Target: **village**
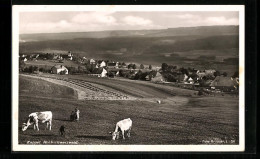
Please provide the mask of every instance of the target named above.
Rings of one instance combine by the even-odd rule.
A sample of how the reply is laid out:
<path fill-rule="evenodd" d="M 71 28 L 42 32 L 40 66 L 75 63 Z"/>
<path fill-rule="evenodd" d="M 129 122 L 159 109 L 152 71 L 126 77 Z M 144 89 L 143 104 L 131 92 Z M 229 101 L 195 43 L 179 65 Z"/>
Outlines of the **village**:
<path fill-rule="evenodd" d="M 161 67 L 149 65 L 145 66 L 142 64 L 138 65 L 133 63 L 128 63 L 115 61 L 95 59 L 91 58 L 82 57 L 77 54 L 73 54 L 70 50 L 68 53 L 59 54 L 55 53 L 45 53 L 23 54 L 19 54 L 19 71 L 22 73 L 31 73 L 38 74 L 47 73 L 63 75 L 68 75 L 66 74 L 74 75 L 85 74 L 91 76 L 95 76 L 101 78 L 111 78 L 124 79 L 139 80 L 161 84 L 174 86 L 183 88 L 188 89 L 199 90 L 199 95 L 213 93 L 219 93 L 223 92 L 228 93 L 238 93 L 239 79 L 238 72 L 234 72 L 233 76 L 229 75 L 228 77 L 226 72 L 221 73 L 217 70 L 211 69 L 204 70 L 200 70 L 193 68 L 184 68 L 162 63 Z"/>

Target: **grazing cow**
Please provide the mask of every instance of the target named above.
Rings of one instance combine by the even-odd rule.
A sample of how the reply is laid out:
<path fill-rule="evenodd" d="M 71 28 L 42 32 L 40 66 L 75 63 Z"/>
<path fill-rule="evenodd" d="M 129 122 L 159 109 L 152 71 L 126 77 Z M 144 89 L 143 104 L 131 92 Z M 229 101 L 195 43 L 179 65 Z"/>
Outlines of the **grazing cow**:
<path fill-rule="evenodd" d="M 59 130 L 61 136 L 65 136 L 65 127 L 62 125 Z"/>
<path fill-rule="evenodd" d="M 114 132 L 110 132 L 111 135 L 112 133 L 112 140 L 118 139 L 119 137 L 119 133 L 121 130 L 121 132 L 124 140 L 125 138 L 124 134 L 127 130 L 127 137 L 130 137 L 130 133 L 132 126 L 132 121 L 129 117 L 128 119 L 120 120 L 122 121 L 117 122 L 116 127 Z"/>
<path fill-rule="evenodd" d="M 34 127 L 34 131 L 36 129 L 39 131 L 38 123 L 40 122 L 41 123 L 46 123 L 46 126 L 47 130 L 49 126 L 49 130 L 51 130 L 52 122 L 52 112 L 50 111 L 46 111 L 44 112 L 35 112 L 30 114 L 27 119 L 26 123 L 23 123 L 22 130 L 23 131 L 24 131 L 31 125 L 35 126 Z"/>
<path fill-rule="evenodd" d="M 161 101 L 159 100 L 156 101 L 158 102 L 156 103 L 161 104 Z"/>

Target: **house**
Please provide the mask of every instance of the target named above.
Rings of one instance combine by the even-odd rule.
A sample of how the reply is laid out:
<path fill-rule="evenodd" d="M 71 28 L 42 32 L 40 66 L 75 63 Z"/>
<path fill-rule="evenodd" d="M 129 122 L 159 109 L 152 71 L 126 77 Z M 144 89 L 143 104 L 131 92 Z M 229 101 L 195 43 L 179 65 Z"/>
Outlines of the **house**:
<path fill-rule="evenodd" d="M 68 56 L 69 58 L 73 56 L 73 55 L 70 50 L 68 53 Z"/>
<path fill-rule="evenodd" d="M 61 65 L 56 65 L 51 68 L 51 72 L 54 74 L 60 74 L 65 73 L 63 74 L 68 74 L 68 70 L 65 66 Z"/>
<path fill-rule="evenodd" d="M 24 58 L 23 60 L 24 62 L 27 61 L 27 58 Z"/>
<path fill-rule="evenodd" d="M 231 77 L 231 80 L 234 82 L 235 86 L 234 84 L 235 89 L 237 89 L 239 85 L 239 78 L 238 77 L 234 78 Z"/>
<path fill-rule="evenodd" d="M 107 70 L 101 67 L 99 68 L 95 68 L 92 73 L 93 74 L 88 74 L 92 76 L 103 77 L 107 77 L 107 72 L 108 74 Z"/>
<path fill-rule="evenodd" d="M 59 55 L 55 55 L 54 54 L 53 59 L 55 59 L 55 60 L 60 58 L 60 56 Z"/>
<path fill-rule="evenodd" d="M 157 72 L 155 76 L 155 77 L 152 78 L 151 81 L 157 83 L 161 82 L 165 82 L 166 81 L 162 74 L 158 72 Z"/>
<path fill-rule="evenodd" d="M 199 79 L 202 79 L 205 75 L 206 77 L 206 73 L 203 71 L 199 71 L 199 70 L 195 73 L 197 74 Z"/>
<path fill-rule="evenodd" d="M 96 67 L 96 68 L 101 67 L 105 67 L 106 66 L 106 62 L 104 61 L 98 61 Z"/>
<path fill-rule="evenodd" d="M 95 64 L 95 60 L 94 59 L 90 59 L 90 64 Z"/>
<path fill-rule="evenodd" d="M 107 65 L 108 68 L 118 68 L 118 62 L 108 62 Z"/>
<path fill-rule="evenodd" d="M 187 81 L 188 77 L 185 73 L 184 76 L 183 81 Z"/>
<path fill-rule="evenodd" d="M 229 91 L 233 89 L 237 89 L 238 85 L 237 81 L 236 80 L 232 80 L 232 78 L 228 77 L 220 76 L 218 76 L 211 82 L 210 87 L 216 89 L 220 89 L 224 91 Z"/>
<path fill-rule="evenodd" d="M 206 75 L 213 75 L 214 73 L 215 71 L 216 73 L 216 70 L 210 69 L 208 70 L 206 70 L 204 71 Z"/>
<path fill-rule="evenodd" d="M 190 77 L 187 79 L 188 80 L 183 83 L 187 84 L 194 84 L 194 80 Z"/>

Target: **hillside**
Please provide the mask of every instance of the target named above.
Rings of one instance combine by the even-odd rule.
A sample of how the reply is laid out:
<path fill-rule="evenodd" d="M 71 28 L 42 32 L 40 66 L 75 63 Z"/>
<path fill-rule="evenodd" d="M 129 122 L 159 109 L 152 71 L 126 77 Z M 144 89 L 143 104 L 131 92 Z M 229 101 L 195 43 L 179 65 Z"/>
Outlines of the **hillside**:
<path fill-rule="evenodd" d="M 160 66 L 163 62 L 183 67 L 194 67 L 200 69 L 215 69 L 233 74 L 238 68 L 239 37 L 238 32 L 238 26 L 212 26 L 208 27 L 177 28 L 161 30 L 139 31 L 112 31 L 81 33 L 69 33 L 47 34 L 36 34 L 30 35 L 35 40 L 30 42 L 20 42 L 19 53 L 64 53 L 71 51 L 75 54 L 79 54 L 88 58 L 101 59 L 107 60 L 120 61 L 128 63 L 132 62 L 137 64 L 154 65 Z M 140 34 L 145 32 L 144 36 L 129 36 L 135 34 Z M 41 40 L 41 36 L 43 41 L 37 41 L 37 38 Z M 96 38 L 89 38 L 90 35 Z M 54 39 L 52 40 L 45 40 L 47 39 Z"/>
<path fill-rule="evenodd" d="M 239 30 L 239 26 L 202 26 L 198 27 L 190 27 L 170 28 L 166 29 L 150 30 L 117 30 L 107 31 L 85 32 L 74 32 L 58 33 L 54 33 L 32 34 L 21 34 L 20 37 L 20 42 L 38 41 L 53 40 L 63 40 L 67 39 L 84 38 L 98 38 L 119 37 L 127 37 L 131 36 L 138 37 L 155 37 L 176 36 L 192 36 L 196 35 L 203 36 L 227 35 L 238 35 Z"/>

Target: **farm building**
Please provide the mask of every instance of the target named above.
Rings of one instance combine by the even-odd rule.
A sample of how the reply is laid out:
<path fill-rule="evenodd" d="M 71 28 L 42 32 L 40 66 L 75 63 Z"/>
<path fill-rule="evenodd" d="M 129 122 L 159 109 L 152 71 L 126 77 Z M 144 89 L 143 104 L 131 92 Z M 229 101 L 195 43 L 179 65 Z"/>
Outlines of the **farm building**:
<path fill-rule="evenodd" d="M 99 67 L 105 67 L 106 66 L 106 62 L 104 61 L 98 61 L 97 65 L 97 69 Z"/>
<path fill-rule="evenodd" d="M 161 73 L 157 72 L 154 78 L 151 79 L 152 82 L 165 82 L 166 81 L 164 77 L 163 77 Z"/>
<path fill-rule="evenodd" d="M 187 79 L 188 80 L 183 83 L 187 84 L 194 84 L 194 80 L 190 77 Z"/>
<path fill-rule="evenodd" d="M 229 91 L 233 89 L 236 89 L 238 85 L 238 84 L 234 79 L 233 81 L 230 77 L 218 76 L 212 81 L 212 83 L 210 85 L 211 88 L 214 89 L 220 89 L 224 91 Z"/>
<path fill-rule="evenodd" d="M 103 77 L 107 77 L 107 73 L 108 73 L 106 69 L 102 68 L 95 68 L 92 73 L 93 74 L 89 74 L 89 75 L 94 76 Z"/>
<path fill-rule="evenodd" d="M 211 70 L 206 70 L 204 71 L 206 75 L 213 75 L 215 71 L 216 73 L 216 70 L 209 69 Z"/>
<path fill-rule="evenodd" d="M 90 59 L 90 64 L 95 64 L 95 60 L 94 59 Z"/>
<path fill-rule="evenodd" d="M 68 53 L 68 57 L 72 57 L 73 55 L 70 50 Z"/>
<path fill-rule="evenodd" d="M 64 72 L 64 74 L 68 74 L 68 70 L 65 66 L 61 65 L 56 65 L 51 68 L 51 72 L 54 74 L 61 74 L 61 72 Z"/>

